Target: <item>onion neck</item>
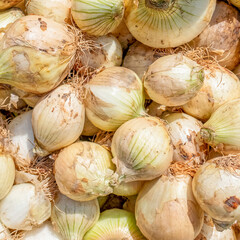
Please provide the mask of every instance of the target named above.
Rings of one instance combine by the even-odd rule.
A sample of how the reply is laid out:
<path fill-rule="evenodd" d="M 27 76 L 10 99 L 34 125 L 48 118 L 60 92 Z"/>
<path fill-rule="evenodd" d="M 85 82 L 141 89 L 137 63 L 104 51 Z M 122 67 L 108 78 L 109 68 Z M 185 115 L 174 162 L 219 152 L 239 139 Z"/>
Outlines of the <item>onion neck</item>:
<path fill-rule="evenodd" d="M 202 138 L 204 141 L 205 142 L 209 143 L 214 142 L 215 134 L 216 133 L 212 130 L 208 128 L 203 128 L 200 130 L 200 134 Z"/>
<path fill-rule="evenodd" d="M 145 3 L 148 8 L 150 8 L 160 10 L 168 10 L 173 4 L 176 0 L 145 0 Z"/>

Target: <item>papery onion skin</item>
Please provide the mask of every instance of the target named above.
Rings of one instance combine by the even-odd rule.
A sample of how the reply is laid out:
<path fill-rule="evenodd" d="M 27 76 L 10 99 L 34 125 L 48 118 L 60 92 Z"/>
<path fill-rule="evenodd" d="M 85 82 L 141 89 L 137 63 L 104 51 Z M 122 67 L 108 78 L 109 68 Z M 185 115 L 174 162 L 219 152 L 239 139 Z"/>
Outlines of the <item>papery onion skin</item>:
<path fill-rule="evenodd" d="M 114 174 L 115 168 L 114 164 L 111 161 L 112 157 L 109 151 L 104 148 L 98 144 L 91 142 L 77 142 L 63 149 L 58 156 L 55 162 L 55 176 L 58 187 L 61 193 L 76 201 L 87 201 L 95 199 L 100 196 L 105 196 L 113 192 L 113 187 L 117 180 L 117 176 Z"/>
<path fill-rule="evenodd" d="M 193 179 L 193 183 L 192 184 L 194 196 L 201 207 L 207 214 L 213 218 L 216 227 L 218 231 L 222 231 L 228 228 L 232 225 L 234 221 L 240 219 L 240 208 L 238 207 L 240 202 L 240 195 L 238 190 L 240 185 L 240 171 L 239 167 L 240 161 L 239 156 L 227 156 L 215 158 L 208 161 L 203 165 L 199 168 Z"/>
<path fill-rule="evenodd" d="M 22 1 L 23 0 L 0 0 L 0 10 L 4 10 L 12 7 L 16 5 Z"/>
<path fill-rule="evenodd" d="M 81 101 L 78 98 L 74 88 L 69 85 L 61 85 L 43 98 L 38 104 L 34 107 L 32 117 L 32 123 L 35 139 L 36 137 L 37 145 L 35 148 L 35 152 L 43 156 L 49 153 L 62 148 L 71 144 L 77 140 L 81 134 L 83 129 L 85 118 L 85 108 Z"/>
<path fill-rule="evenodd" d="M 141 81 L 138 77 L 133 71 L 126 68 L 120 67 L 112 67 L 108 68 L 94 76 L 86 85 L 87 96 L 85 100 L 86 109 L 86 113 L 89 120 L 97 127 L 102 130 L 109 131 L 114 131 L 125 122 L 131 119 L 145 114 L 144 107 L 143 87 Z"/>
<path fill-rule="evenodd" d="M 27 14 L 30 15 L 35 14 L 33 15 L 38 15 L 53 19 L 57 22 L 64 23 L 68 23 L 70 22 L 71 10 L 71 6 L 72 0 L 25 0 L 25 5 Z"/>
<path fill-rule="evenodd" d="M 76 38 L 73 30 L 64 25 L 43 17 L 35 15 L 30 15 L 21 18 L 14 22 L 5 33 L 0 45 L 0 60 L 1 64 L 0 71 L 0 82 L 8 84 L 16 87 L 27 92 L 38 94 L 48 92 L 54 88 L 66 77 L 73 65 L 75 59 L 76 47 Z"/>
<path fill-rule="evenodd" d="M 136 39 L 146 45 L 157 48 L 177 47 L 178 46 L 188 42 L 200 34 L 210 21 L 215 8 L 216 0 L 187 1 L 167 1 L 145 0 L 139 0 L 137 1 L 130 1 L 127 7 L 125 21 L 129 30 Z"/>
<path fill-rule="evenodd" d="M 219 107 L 230 100 L 235 99 L 240 97 L 240 82 L 236 75 L 227 69 L 220 66 L 213 66 L 209 65 L 204 68 L 205 76 L 204 83 L 202 87 L 195 97 L 183 106 L 183 110 L 188 114 L 196 118 L 204 121 L 208 120 L 214 111 Z"/>
<path fill-rule="evenodd" d="M 192 179 L 189 175 L 178 175 L 176 176 L 163 176 L 155 180 L 145 183 L 137 198 L 136 202 L 135 213 L 137 225 L 146 238 L 150 240 L 191 240 L 195 238 L 200 232 L 203 224 L 204 214 L 194 197 L 191 189 Z"/>
<path fill-rule="evenodd" d="M 180 106 L 186 103 L 196 96 L 198 92 L 203 85 L 204 77 L 204 72 L 201 66 L 194 61 L 186 57 L 180 53 L 166 56 L 160 58 L 150 65 L 148 69 L 143 78 L 145 90 L 151 99 L 156 102 L 163 105 L 168 106 Z"/>
<path fill-rule="evenodd" d="M 113 156 L 113 161 L 117 167 L 117 171 L 122 181 L 127 182 L 147 180 L 153 179 L 161 175 L 169 166 L 172 160 L 173 153 L 173 149 L 169 135 L 163 122 L 157 118 L 151 117 L 141 117 L 139 118 L 133 119 L 123 124 L 114 134 L 112 142 L 111 149 Z"/>
<path fill-rule="evenodd" d="M 123 17 L 124 11 L 124 4 L 123 0 L 73 0 L 72 5 L 72 15 L 74 20 L 80 29 L 85 32 L 92 35 L 99 36 L 105 35 L 113 31 L 117 28 L 121 21 Z"/>
<path fill-rule="evenodd" d="M 57 231 L 61 233 L 63 239 L 74 240 L 82 240 L 85 233 L 98 221 L 100 213 L 99 204 L 96 198 L 92 201 L 80 202 L 74 201 L 59 193 L 52 209 L 51 219 L 54 226 Z"/>

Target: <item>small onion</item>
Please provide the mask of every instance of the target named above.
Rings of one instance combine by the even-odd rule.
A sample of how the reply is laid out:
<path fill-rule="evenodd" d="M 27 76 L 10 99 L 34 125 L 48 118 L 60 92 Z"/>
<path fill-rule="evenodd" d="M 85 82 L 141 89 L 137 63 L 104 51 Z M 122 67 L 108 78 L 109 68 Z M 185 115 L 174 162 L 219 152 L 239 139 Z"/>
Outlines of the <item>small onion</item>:
<path fill-rule="evenodd" d="M 72 66 L 75 59 L 76 45 L 75 35 L 73 31 L 65 25 L 56 22 L 50 19 L 35 15 L 30 15 L 21 18 L 14 22 L 7 30 L 0 44 L 0 83 L 9 84 L 27 92 L 39 94 L 47 92 L 56 87 L 68 74 Z"/>
<path fill-rule="evenodd" d="M 238 154 L 240 149 L 240 111 L 239 113 L 240 105 L 240 98 L 233 100 L 228 102 L 218 108 L 212 115 L 209 120 L 205 123 L 201 129 L 200 134 L 204 141 L 221 153 L 226 154 L 232 153 L 234 154 Z"/>
<path fill-rule="evenodd" d="M 188 114 L 196 118 L 203 120 L 208 120 L 213 112 L 219 107 L 230 100 L 235 99 L 240 97 L 240 82 L 234 73 L 222 67 L 218 66 L 208 66 L 204 68 L 205 75 L 204 84 L 196 96 L 183 106 L 183 110 Z"/>
<path fill-rule="evenodd" d="M 59 194 L 52 209 L 51 219 L 53 224 L 57 231 L 61 233 L 63 239 L 72 240 L 82 240 L 85 233 L 98 221 L 100 213 L 99 205 L 97 199 L 91 201 L 81 202 L 74 201 L 61 194 Z"/>
<path fill-rule="evenodd" d="M 166 176 L 164 175 L 158 179 L 145 183 L 137 198 L 135 212 L 137 225 L 141 231 L 148 240 L 193 240 L 200 232 L 203 224 L 204 214 L 194 197 L 191 189 L 192 179 L 189 175 Z"/>
<path fill-rule="evenodd" d="M 144 81 L 144 86 L 145 90 L 151 99 L 156 102 L 168 106 L 179 106 L 185 104 L 195 96 L 202 86 L 204 78 L 204 73 L 202 67 L 195 62 L 181 54 L 172 54 L 174 55 L 165 56 L 160 58 L 150 65 L 143 79 Z"/>
<path fill-rule="evenodd" d="M 36 153 L 43 156 L 69 145 L 77 140 L 81 134 L 83 129 L 85 117 L 85 108 L 81 101 L 78 98 L 73 88 L 69 85 L 61 85 L 49 94 L 45 96 L 42 100 L 37 103 L 33 110 L 32 117 L 32 124 L 34 133 L 37 143 L 35 150 Z"/>
<path fill-rule="evenodd" d="M 3 224 L 7 227 L 11 229 L 24 230 L 31 230 L 35 226 L 37 226 L 41 224 L 50 217 L 51 213 L 51 205 L 50 201 L 46 198 L 45 194 L 40 189 L 35 187 L 32 183 L 23 183 L 21 184 L 14 185 L 9 193 L 0 203 L 0 218 Z"/>
<path fill-rule="evenodd" d="M 174 113 L 170 114 L 166 114 L 162 117 L 168 123 L 166 126 L 170 135 L 172 142 L 174 150 L 173 161 L 188 161 L 193 160 L 197 163 L 201 163 L 201 162 L 206 160 L 208 147 L 199 139 L 198 135 L 203 124 L 196 119 L 186 114 L 182 113 Z"/>
<path fill-rule="evenodd" d="M 143 181 L 134 181 L 136 182 L 131 182 L 125 183 L 123 182 L 116 186 L 113 190 L 113 194 L 120 196 L 130 196 L 137 195 L 141 189 L 144 183 Z"/>
<path fill-rule="evenodd" d="M 87 117 L 88 116 L 85 116 L 84 129 L 83 127 L 82 135 L 85 136 L 92 136 L 94 135 L 99 131 L 101 130 L 99 129 L 92 124 Z"/>
<path fill-rule="evenodd" d="M 240 210 L 239 206 L 240 204 L 240 195 L 239 191 L 240 183 L 240 160 L 239 156 L 225 156 L 212 159 L 207 162 L 199 168 L 193 179 L 193 184 L 192 182 L 194 196 L 201 207 L 209 216 L 213 218 L 217 231 L 222 231 L 232 225 L 236 220 L 240 220 Z"/>
<path fill-rule="evenodd" d="M 99 36 L 105 35 L 115 30 L 118 26 L 122 20 L 124 12 L 124 0 L 73 0 L 72 5 L 72 15 L 74 20 L 80 29 L 92 35 Z"/>
<path fill-rule="evenodd" d="M 2 10 L 10 8 L 16 5 L 22 1 L 23 0 L 6 0 L 8 1 L 4 0 L 0 0 L 0 10 Z"/>
<path fill-rule="evenodd" d="M 9 125 L 10 134 L 10 138 L 12 143 L 16 148 L 17 150 L 15 160 L 15 162 L 18 167 L 29 166 L 34 159 L 34 155 L 33 151 L 34 145 L 34 136 L 32 128 L 32 110 L 21 114 L 12 120 Z"/>
<path fill-rule="evenodd" d="M 113 137 L 111 148 L 113 156 L 113 161 L 117 167 L 117 172 L 122 180 L 126 182 L 148 180 L 154 179 L 162 174 L 169 166 L 172 160 L 173 152 L 170 137 L 163 122 L 157 118 L 151 117 L 143 117 L 139 118 L 133 119 L 123 124 L 115 133 Z"/>
<path fill-rule="evenodd" d="M 25 0 L 25 5 L 27 14 L 30 15 L 35 14 L 33 15 L 38 15 L 53 19 L 57 22 L 64 23 L 66 23 L 70 22 L 71 8 L 71 6 L 72 0 Z"/>
<path fill-rule="evenodd" d="M 123 239 L 130 240 L 145 240 L 144 236 L 141 233 L 136 225 L 136 221 L 133 213 L 131 213 L 125 210 L 119 209 L 111 209 L 105 211 L 100 214 L 100 217 L 98 221 L 86 234 L 83 239 L 84 240 L 114 240 L 112 239 L 121 240 L 119 239 L 125 240 Z"/>
<path fill-rule="evenodd" d="M 94 76 L 86 85 L 87 96 L 85 100 L 86 108 L 86 113 L 89 120 L 97 127 L 102 130 L 109 131 L 114 131 L 125 122 L 135 117 L 145 114 L 143 106 L 144 104 L 143 89 L 141 80 L 138 77 L 133 71 L 126 68 L 120 67 L 112 67 L 108 68 Z"/>
<path fill-rule="evenodd" d="M 113 192 L 113 188 L 117 181 L 117 177 L 114 173 L 115 167 L 111 161 L 112 157 L 109 151 L 104 148 L 98 144 L 91 142 L 77 142 L 63 149 L 59 154 L 55 162 L 55 176 L 58 187 L 61 193 L 76 201 L 88 201 L 96 198 L 100 196 L 105 196 Z"/>

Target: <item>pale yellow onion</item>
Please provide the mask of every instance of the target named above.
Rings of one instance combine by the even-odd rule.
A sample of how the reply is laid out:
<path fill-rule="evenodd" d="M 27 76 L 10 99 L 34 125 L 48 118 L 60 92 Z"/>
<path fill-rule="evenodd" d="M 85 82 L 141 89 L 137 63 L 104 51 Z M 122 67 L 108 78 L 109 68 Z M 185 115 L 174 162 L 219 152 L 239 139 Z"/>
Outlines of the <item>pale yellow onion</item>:
<path fill-rule="evenodd" d="M 140 230 L 148 240 L 193 240 L 200 232 L 203 224 L 204 214 L 194 197 L 191 189 L 192 179 L 189 175 L 165 176 L 165 175 L 157 179 L 146 183 L 145 183 L 137 198 L 136 203 L 135 212 L 137 224 Z"/>
<path fill-rule="evenodd" d="M 125 210 L 115 208 L 113 209 L 107 210 L 101 213 L 98 221 L 86 234 L 83 239 L 84 240 L 121 240 L 145 240 L 145 238 L 141 233 L 136 225 L 136 221 L 134 217 L 134 214 Z"/>
<path fill-rule="evenodd" d="M 15 177 L 15 167 L 13 157 L 12 159 L 11 155 L 4 153 L 0 153 L 0 200 L 4 198 L 10 191 L 13 185 Z"/>
<path fill-rule="evenodd" d="M 194 176 L 192 186 L 194 195 L 197 201 L 200 205 L 203 210 L 212 218 L 218 231 L 222 231 L 230 227 L 236 220 L 240 220 L 240 208 L 238 207 L 240 203 L 240 195 L 239 191 L 240 181 L 240 160 L 239 156 L 230 155 L 228 156 L 218 157 L 210 160 L 200 167 Z"/>
<path fill-rule="evenodd" d="M 73 30 L 64 25 L 43 17 L 35 15 L 30 15 L 21 18 L 14 22 L 7 30 L 0 44 L 0 60 L 1 64 L 0 69 L 0 83 L 5 83 L 16 87 L 27 92 L 35 93 L 37 94 L 47 92 L 56 87 L 68 74 L 74 62 L 76 49 L 75 36 Z"/>
<path fill-rule="evenodd" d="M 24 13 L 18 8 L 11 8 L 11 9 L 4 11 L 0 12 L 0 39 L 4 36 L 5 32 L 10 26 L 13 23 L 18 19 L 24 16 Z"/>
<path fill-rule="evenodd" d="M 230 3 L 239 8 L 240 8 L 240 0 L 229 0 Z"/>
<path fill-rule="evenodd" d="M 81 202 L 74 201 L 61 194 L 59 194 L 53 206 L 51 216 L 51 220 L 55 228 L 61 235 L 63 239 L 72 240 L 82 240 L 85 233 L 98 221 L 100 213 L 99 205 L 97 199 L 91 201 Z"/>
<path fill-rule="evenodd" d="M 0 224 L 0 240 L 12 240 L 12 238 L 9 230 L 1 223 Z"/>
<path fill-rule="evenodd" d="M 92 69 L 99 69 L 111 67 L 116 66 L 120 66 L 122 62 L 122 49 L 121 45 L 117 39 L 112 35 L 108 35 L 104 36 L 96 37 L 93 41 L 94 47 L 90 49 L 88 49 L 82 52 L 81 55 L 78 60 L 75 64 L 77 68 L 82 68 L 89 67 Z"/>
<path fill-rule="evenodd" d="M 202 127 L 200 132 L 201 136 L 206 143 L 213 147 L 217 151 L 223 154 L 227 154 L 231 153 L 235 154 L 239 154 L 240 148 L 240 111 L 239 113 L 240 105 L 240 98 L 233 100 L 228 102 L 221 106 L 213 113 L 208 121 Z"/>
<path fill-rule="evenodd" d="M 194 0 L 196 1 L 170 0 L 161 1 L 155 0 L 138 0 L 134 1 L 128 1 L 130 2 L 127 7 L 125 21 L 129 30 L 136 39 L 146 45 L 157 48 L 176 47 L 190 41 L 203 31 L 210 21 L 215 8 L 216 0 Z"/>
<path fill-rule="evenodd" d="M 72 0 L 25 0 L 26 13 L 29 15 L 38 15 L 53 19 L 54 21 L 62 23 L 66 23 L 70 22 L 71 10 L 71 6 Z"/>
<path fill-rule="evenodd" d="M 143 88 L 141 80 L 138 77 L 133 71 L 123 67 L 110 67 L 97 74 L 87 83 L 85 87 L 87 92 L 87 96 L 85 100 L 86 109 L 86 113 L 89 120 L 97 127 L 102 130 L 109 131 L 114 131 L 125 122 L 131 119 L 145 114 L 144 109 L 144 105 Z"/>
<path fill-rule="evenodd" d="M 234 69 L 233 73 L 234 72 L 236 76 L 240 79 L 240 64 Z"/>
<path fill-rule="evenodd" d="M 221 232 L 217 231 L 213 223 L 211 218 L 209 216 L 205 215 L 204 218 L 204 223 L 202 229 L 200 233 L 195 240 L 237 240 L 236 237 L 236 236 L 232 228 L 226 229 L 225 231 Z"/>
<path fill-rule="evenodd" d="M 72 86 L 64 84 L 60 86 L 47 95 L 41 100 L 37 104 L 33 109 L 32 118 L 32 125 L 34 133 L 35 138 L 37 143 L 34 150 L 37 154 L 45 156 L 49 153 L 62 148 L 71 144 L 77 140 L 81 134 L 83 129 L 85 117 L 85 108 L 81 101 L 78 99 L 77 94 Z"/>
<path fill-rule="evenodd" d="M 163 105 L 157 103 L 153 101 L 146 109 L 148 114 L 155 117 L 159 117 L 160 118 L 163 113 L 166 109 L 167 108 Z"/>
<path fill-rule="evenodd" d="M 208 47 L 208 54 L 213 57 L 217 59 L 218 63 L 222 66 L 227 68 L 231 70 L 239 63 L 240 59 L 240 30 L 239 32 L 240 24 L 240 15 L 237 10 L 232 6 L 226 3 L 221 1 L 217 1 L 216 9 L 210 22 L 208 26 L 204 30 L 198 37 L 194 39 L 192 43 L 194 47 Z"/>
<path fill-rule="evenodd" d="M 115 133 L 112 140 L 111 150 L 113 155 L 113 161 L 117 167 L 117 171 L 122 181 L 127 182 L 147 180 L 153 179 L 161 175 L 169 166 L 172 160 L 173 153 L 173 149 L 170 138 L 164 123 L 157 118 L 151 117 L 140 117 L 128 121 L 121 126 Z"/>
<path fill-rule="evenodd" d="M 99 129 L 92 124 L 87 117 L 88 116 L 85 116 L 84 129 L 83 127 L 82 135 L 85 136 L 92 136 L 94 135 L 99 131 L 101 130 Z"/>
<path fill-rule="evenodd" d="M 156 102 L 168 106 L 180 106 L 186 103 L 196 96 L 198 92 L 203 85 L 204 77 L 204 72 L 201 66 L 194 61 L 186 57 L 180 53 L 166 56 L 160 58 L 150 65 L 146 73 L 143 78 L 145 90 L 151 99 Z"/>
<path fill-rule="evenodd" d="M 0 0 L 0 10 L 2 10 L 10 8 L 16 5 L 22 1 L 23 0 Z"/>
<path fill-rule="evenodd" d="M 11 190 L 8 194 L 0 203 L 0 218 L 3 224 L 7 227 L 11 229 L 24 230 L 31 230 L 35 225 L 35 227 L 41 224 L 50 217 L 51 213 L 51 205 L 50 201 L 46 198 L 45 194 L 40 189 L 35 187 L 32 183 L 23 183 L 19 184 L 13 186 Z"/>
<path fill-rule="evenodd" d="M 113 190 L 113 194 L 120 196 L 130 196 L 137 195 L 141 189 L 144 183 L 143 181 L 134 181 L 136 182 L 131 182 L 125 183 L 123 182 L 116 186 Z"/>
<path fill-rule="evenodd" d="M 219 107 L 230 100 L 235 99 L 240 97 L 240 82 L 234 73 L 222 67 L 218 66 L 206 66 L 204 70 L 205 74 L 204 84 L 196 96 L 183 106 L 183 110 L 188 114 L 194 117 L 205 121 L 209 119 L 212 113 Z"/>
<path fill-rule="evenodd" d="M 98 144 L 91 142 L 84 142 L 80 141 L 73 144 L 63 149 L 59 154 L 55 162 L 55 176 L 58 187 L 61 193 L 76 201 L 88 201 L 96 198 L 100 196 L 105 196 L 113 192 L 113 188 L 116 184 L 117 180 L 117 176 L 114 172 L 115 168 L 114 164 L 111 161 L 112 157 L 109 151 L 104 148 Z"/>
<path fill-rule="evenodd" d="M 122 20 L 124 12 L 124 0 L 72 0 L 72 15 L 75 22 L 79 28 L 83 31 L 88 33 L 92 35 L 99 36 L 105 35 L 115 30 L 118 26 Z"/>
<path fill-rule="evenodd" d="M 11 142 L 15 147 L 16 149 L 15 162 L 18 167 L 29 166 L 34 159 L 34 155 L 33 151 L 34 145 L 34 137 L 31 119 L 32 121 L 32 110 L 23 113 L 16 117 L 11 121 L 9 125 L 10 137 Z"/>
<path fill-rule="evenodd" d="M 186 114 L 182 113 L 171 113 L 169 114 L 165 114 L 162 118 L 168 123 L 166 126 L 170 135 L 172 142 L 174 150 L 173 161 L 188 161 L 192 160 L 196 162 L 196 163 L 200 163 L 206 160 L 207 155 L 208 151 L 208 146 L 201 141 L 199 137 L 200 130 L 203 125 L 200 121 Z"/>
<path fill-rule="evenodd" d="M 119 41 L 121 45 L 124 50 L 128 48 L 128 46 L 132 44 L 135 40 L 131 33 L 129 31 L 123 19 L 120 24 L 118 26 L 112 33 Z"/>
<path fill-rule="evenodd" d="M 124 56 L 123 66 L 134 71 L 139 77 L 141 80 L 146 70 L 147 72 L 148 67 L 159 58 L 162 57 L 157 53 L 156 49 L 147 46 L 137 41 L 135 43 L 130 46 L 125 57 Z"/>

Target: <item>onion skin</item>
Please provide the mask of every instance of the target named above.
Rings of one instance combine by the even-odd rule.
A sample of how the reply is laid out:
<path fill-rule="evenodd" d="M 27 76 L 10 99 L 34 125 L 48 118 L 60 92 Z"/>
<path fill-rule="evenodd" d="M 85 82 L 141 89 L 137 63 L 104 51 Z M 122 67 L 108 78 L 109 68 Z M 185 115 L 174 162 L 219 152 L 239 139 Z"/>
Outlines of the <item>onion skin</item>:
<path fill-rule="evenodd" d="M 12 7 L 16 5 L 22 1 L 23 0 L 0 0 L 0 10 L 4 10 Z"/>

